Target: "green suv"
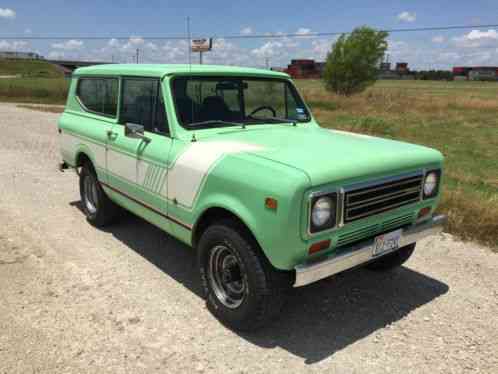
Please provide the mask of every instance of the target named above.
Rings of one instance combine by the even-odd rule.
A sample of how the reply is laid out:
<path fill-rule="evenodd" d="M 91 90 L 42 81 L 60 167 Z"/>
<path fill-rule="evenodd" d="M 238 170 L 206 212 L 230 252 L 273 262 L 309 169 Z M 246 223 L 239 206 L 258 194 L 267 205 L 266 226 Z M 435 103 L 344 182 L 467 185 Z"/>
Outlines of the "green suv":
<path fill-rule="evenodd" d="M 278 314 L 291 287 L 300 287 L 357 266 L 379 271 L 393 269 L 404 263 L 414 251 L 417 240 L 440 231 L 446 218 L 432 214 L 439 200 L 443 158 L 440 152 L 429 148 L 391 140 L 320 128 L 287 74 L 259 69 L 198 65 L 102 65 L 77 69 L 73 74 L 67 104 L 59 122 L 62 160 L 60 168 L 75 168 L 79 176 L 82 205 L 89 222 L 98 227 L 114 223 L 123 207 L 195 249 L 207 304 L 214 315 L 231 328 L 249 331 L 260 327 Z"/>

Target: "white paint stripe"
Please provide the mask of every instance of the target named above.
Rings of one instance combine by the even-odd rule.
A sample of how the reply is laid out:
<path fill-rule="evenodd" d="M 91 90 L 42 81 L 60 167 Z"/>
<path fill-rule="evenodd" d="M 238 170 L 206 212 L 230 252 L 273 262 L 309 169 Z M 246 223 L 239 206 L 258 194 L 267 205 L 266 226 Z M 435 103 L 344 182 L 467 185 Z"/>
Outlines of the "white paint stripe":
<path fill-rule="evenodd" d="M 136 181 L 136 175 L 137 163 L 136 158 L 119 152 L 114 151 L 111 149 L 109 149 L 108 154 L 108 169 L 110 172 L 135 183 Z"/>
<path fill-rule="evenodd" d="M 94 166 L 104 169 L 106 164 L 105 159 L 105 149 L 104 145 L 98 145 L 67 133 L 63 132 L 62 131 L 60 143 L 61 148 L 61 152 L 64 159 L 71 159 L 75 157 L 76 153 L 81 146 L 84 145 L 91 151 L 95 160 L 96 165 Z"/>
<path fill-rule="evenodd" d="M 113 174 L 144 187 L 148 188 L 171 200 L 175 199 L 183 206 L 191 208 L 198 193 L 205 177 L 216 162 L 221 159 L 224 155 L 243 152 L 261 150 L 260 146 L 251 144 L 235 142 L 196 142 L 188 145 L 186 149 L 177 159 L 171 169 L 167 170 L 139 159 L 117 152 L 110 149 L 108 153 L 108 170 Z M 73 158 L 79 146 L 83 144 L 89 148 L 93 154 L 98 167 L 105 168 L 105 147 L 97 145 L 68 134 L 63 134 L 61 141 L 61 150 L 63 154 Z"/>
<path fill-rule="evenodd" d="M 186 150 L 180 155 L 171 169 L 169 170 L 168 179 L 167 197 L 171 200 L 175 199 L 182 205 L 188 207 L 192 206 L 205 176 L 213 165 L 224 155 L 227 154 L 260 150 L 260 146 L 245 143 L 233 142 L 196 142 L 190 144 Z"/>

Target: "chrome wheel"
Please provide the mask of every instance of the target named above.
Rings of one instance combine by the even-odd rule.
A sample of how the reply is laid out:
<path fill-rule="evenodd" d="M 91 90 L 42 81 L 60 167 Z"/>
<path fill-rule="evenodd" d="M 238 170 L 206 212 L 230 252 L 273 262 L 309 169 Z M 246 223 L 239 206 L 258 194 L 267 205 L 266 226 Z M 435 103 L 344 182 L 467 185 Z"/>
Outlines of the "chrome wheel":
<path fill-rule="evenodd" d="M 89 213 L 93 215 L 97 212 L 98 204 L 98 188 L 96 179 L 90 175 L 86 175 L 83 182 L 84 190 L 84 203 L 86 208 Z"/>
<path fill-rule="evenodd" d="M 212 288 L 219 301 L 228 308 L 234 309 L 240 306 L 244 300 L 247 287 L 247 282 L 241 266 L 238 259 L 229 248 L 223 245 L 218 245 L 210 251 L 208 271 L 209 271 L 208 277 Z"/>

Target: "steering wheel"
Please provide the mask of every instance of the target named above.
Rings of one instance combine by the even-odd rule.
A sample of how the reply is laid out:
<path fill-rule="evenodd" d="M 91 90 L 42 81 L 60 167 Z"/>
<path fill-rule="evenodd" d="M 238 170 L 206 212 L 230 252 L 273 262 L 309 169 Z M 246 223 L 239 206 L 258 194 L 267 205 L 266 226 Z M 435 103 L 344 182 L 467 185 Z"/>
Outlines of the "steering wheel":
<path fill-rule="evenodd" d="M 272 112 L 273 117 L 276 117 L 276 111 L 273 107 L 269 106 L 260 106 L 252 111 L 249 115 L 249 117 L 253 117 L 253 115 L 260 111 L 264 110 L 268 110 Z"/>

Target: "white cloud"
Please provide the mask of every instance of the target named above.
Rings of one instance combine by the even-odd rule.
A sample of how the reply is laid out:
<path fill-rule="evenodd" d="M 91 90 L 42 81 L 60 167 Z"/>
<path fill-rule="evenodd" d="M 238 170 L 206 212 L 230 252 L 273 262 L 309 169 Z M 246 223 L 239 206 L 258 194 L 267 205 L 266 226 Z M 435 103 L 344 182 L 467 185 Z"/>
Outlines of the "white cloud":
<path fill-rule="evenodd" d="M 0 50 L 19 51 L 26 50 L 29 45 L 29 43 L 25 41 L 11 41 L 11 42 L 4 40 L 0 40 Z"/>
<path fill-rule="evenodd" d="M 61 51 L 51 51 L 48 55 L 48 59 L 55 60 L 60 60 L 64 59 L 65 55 L 65 53 Z"/>
<path fill-rule="evenodd" d="M 120 47 L 120 43 L 118 39 L 113 38 L 108 41 L 107 46 L 112 48 L 116 48 Z"/>
<path fill-rule="evenodd" d="M 403 11 L 405 12 L 400 13 L 397 17 L 399 21 L 413 23 L 411 22 L 415 22 L 417 18 L 416 13 L 412 13 L 407 11 Z"/>
<path fill-rule="evenodd" d="M 184 40 L 179 41 L 167 41 L 163 46 L 159 47 L 157 51 L 154 51 L 151 61 L 153 62 L 155 61 L 163 63 L 187 63 L 187 54 L 189 50 L 189 46 L 188 42 Z"/>
<path fill-rule="evenodd" d="M 317 39 L 319 40 L 313 40 L 311 43 L 312 47 L 312 51 L 315 59 L 322 61 L 327 57 L 327 55 L 330 51 L 332 46 L 333 40 L 323 40 Z"/>
<path fill-rule="evenodd" d="M 13 19 L 16 17 L 16 12 L 13 10 L 9 8 L 0 8 L 0 18 Z"/>
<path fill-rule="evenodd" d="M 441 35 L 438 35 L 434 37 L 433 36 L 432 41 L 433 43 L 440 44 L 444 43 L 446 40 L 446 38 L 445 37 Z"/>
<path fill-rule="evenodd" d="M 133 45 L 140 45 L 144 44 L 145 41 L 144 40 L 142 37 L 137 37 L 133 36 L 129 38 L 129 43 Z"/>
<path fill-rule="evenodd" d="M 489 29 L 488 31 L 472 30 L 467 34 L 457 37 L 453 38 L 453 42 L 455 43 L 457 47 L 462 47 L 473 48 L 483 46 L 488 46 L 495 45 L 498 40 L 498 32 L 494 29 Z"/>
<path fill-rule="evenodd" d="M 152 51 L 156 51 L 158 50 L 158 46 L 154 43 L 150 42 L 146 44 L 146 48 Z"/>
<path fill-rule="evenodd" d="M 253 31 L 251 27 L 245 27 L 241 29 L 240 33 L 243 35 L 249 35 L 253 33 Z"/>
<path fill-rule="evenodd" d="M 473 30 L 468 34 L 465 37 L 469 40 L 492 39 L 497 40 L 498 38 L 498 33 L 495 29 L 490 29 L 487 31 Z"/>
<path fill-rule="evenodd" d="M 127 51 L 131 49 L 135 49 L 140 47 L 141 46 L 145 43 L 145 41 L 142 37 L 136 36 L 132 36 L 127 40 L 129 41 L 120 48 L 124 51 Z"/>
<path fill-rule="evenodd" d="M 32 34 L 32 30 L 30 28 L 26 28 L 24 31 L 24 33 L 29 35 Z"/>
<path fill-rule="evenodd" d="M 311 34 L 311 29 L 307 28 L 304 28 L 302 27 L 298 29 L 296 33 L 298 35 L 307 35 Z"/>
<path fill-rule="evenodd" d="M 260 47 L 252 50 L 251 53 L 260 58 L 263 57 L 270 57 L 281 54 L 283 49 L 284 45 L 282 42 L 278 41 L 268 41 Z"/>
<path fill-rule="evenodd" d="M 55 49 L 72 50 L 77 50 L 81 49 L 84 45 L 84 41 L 72 39 L 65 42 L 58 43 L 54 43 L 50 46 Z"/>

